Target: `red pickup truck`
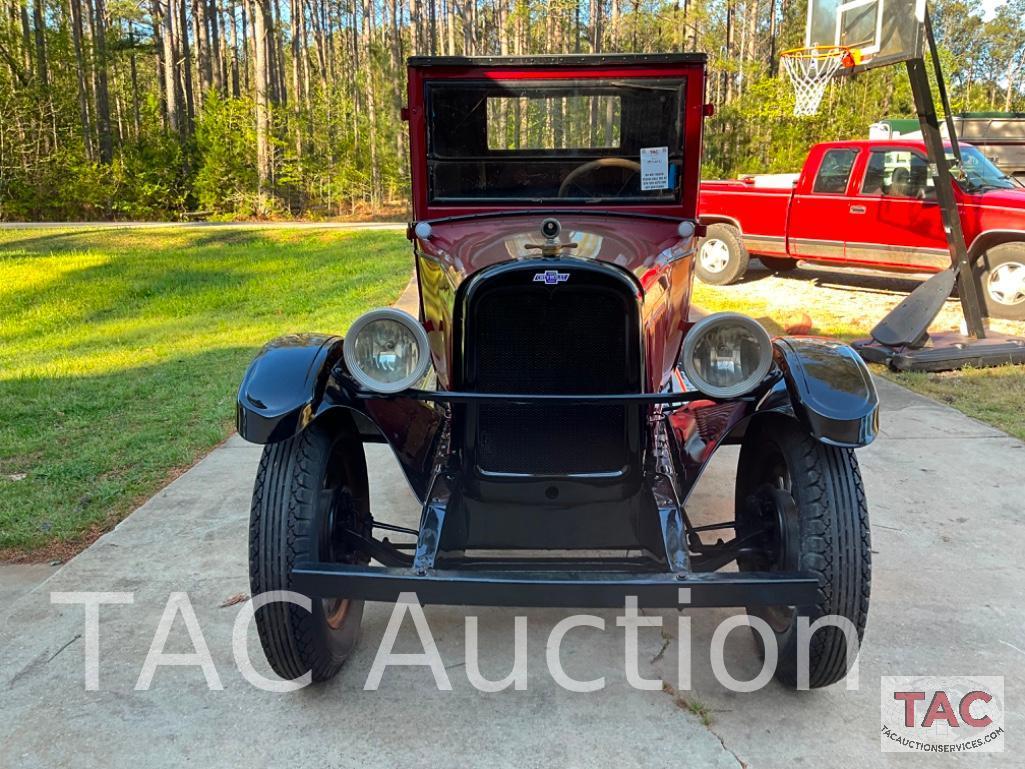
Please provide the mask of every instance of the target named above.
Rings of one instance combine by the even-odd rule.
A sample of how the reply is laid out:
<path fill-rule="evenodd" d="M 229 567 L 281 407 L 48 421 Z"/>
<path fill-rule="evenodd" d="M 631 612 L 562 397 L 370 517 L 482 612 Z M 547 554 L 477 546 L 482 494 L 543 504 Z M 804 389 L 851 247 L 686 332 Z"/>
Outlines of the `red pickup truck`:
<path fill-rule="evenodd" d="M 731 181 L 706 181 L 700 186 L 699 217 L 708 229 L 697 260 L 697 275 L 705 282 L 721 286 L 741 279 L 752 256 L 774 271 L 795 269 L 799 260 L 845 266 L 913 272 L 939 272 L 951 264 L 924 143 L 915 140 L 825 142 L 812 147 L 800 174 L 752 177 Z M 1025 189 L 1001 172 L 974 147 L 962 145 L 962 165 L 955 170 L 955 190 L 966 240 L 989 316 L 1025 320 Z"/>

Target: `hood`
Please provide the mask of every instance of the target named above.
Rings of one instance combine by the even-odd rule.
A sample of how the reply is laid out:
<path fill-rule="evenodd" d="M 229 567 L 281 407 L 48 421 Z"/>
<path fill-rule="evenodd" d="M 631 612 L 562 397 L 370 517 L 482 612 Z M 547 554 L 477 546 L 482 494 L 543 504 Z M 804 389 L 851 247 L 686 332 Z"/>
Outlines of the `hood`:
<path fill-rule="evenodd" d="M 964 194 L 966 201 L 973 205 L 1013 209 L 1025 212 L 1025 188 L 1017 188 L 1015 189 L 989 189 L 984 191 Z"/>
<path fill-rule="evenodd" d="M 615 264 L 634 275 L 644 289 L 649 276 L 656 272 L 659 266 L 691 254 L 697 241 L 694 237 L 682 238 L 678 232 L 679 220 L 641 215 L 590 213 L 532 212 L 528 214 L 502 214 L 440 220 L 431 223 L 432 231 L 428 239 L 416 239 L 418 249 L 426 256 L 443 263 L 452 277 L 459 283 L 480 270 L 499 263 L 520 259 L 541 259 L 539 250 L 526 248 L 528 244 L 541 244 L 545 241 L 540 231 L 541 222 L 550 216 L 559 220 L 562 230 L 558 240 L 562 243 L 577 243 L 576 248 L 565 250 L 565 255 Z"/>

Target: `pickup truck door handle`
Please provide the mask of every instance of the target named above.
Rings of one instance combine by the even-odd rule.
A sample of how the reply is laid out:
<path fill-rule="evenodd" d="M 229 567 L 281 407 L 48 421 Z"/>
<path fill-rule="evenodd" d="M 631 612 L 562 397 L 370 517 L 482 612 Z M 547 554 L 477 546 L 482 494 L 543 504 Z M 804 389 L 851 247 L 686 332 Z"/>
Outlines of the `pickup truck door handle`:
<path fill-rule="evenodd" d="M 866 214 L 866 207 L 862 205 L 851 205 L 849 210 L 851 214 Z"/>

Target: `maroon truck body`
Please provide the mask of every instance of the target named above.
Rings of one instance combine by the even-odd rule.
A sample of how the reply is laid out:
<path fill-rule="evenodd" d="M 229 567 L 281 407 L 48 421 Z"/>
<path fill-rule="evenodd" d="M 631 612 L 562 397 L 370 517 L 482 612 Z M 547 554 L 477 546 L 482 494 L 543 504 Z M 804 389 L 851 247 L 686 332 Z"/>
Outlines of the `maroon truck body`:
<path fill-rule="evenodd" d="M 702 182 L 700 189 L 699 213 L 701 222 L 710 227 L 697 270 L 703 281 L 722 285 L 740 279 L 750 254 L 775 270 L 792 269 L 799 260 L 845 266 L 913 272 L 937 272 L 950 266 L 950 258 L 923 142 L 894 140 L 821 143 L 812 148 L 799 175 Z M 962 177 L 954 187 L 970 257 L 979 263 L 979 277 L 991 316 L 1025 318 L 1025 190 L 1001 174 L 972 147 L 964 146 L 965 168 L 976 167 L 987 174 L 985 184 L 979 184 L 980 177 Z"/>
<path fill-rule="evenodd" d="M 690 321 L 688 310 L 700 230 L 696 223 L 705 93 L 705 55 L 687 53 L 495 57 L 414 57 L 409 60 L 408 97 L 414 221 L 409 224 L 420 301 L 416 317 L 393 307 L 373 309 L 353 321 L 344 338 L 331 334 L 292 334 L 270 342 L 250 365 L 238 392 L 237 421 L 242 437 L 267 446 L 256 475 L 249 536 L 251 594 L 287 591 L 310 599 L 305 608 L 268 605 L 254 616 L 269 665 L 281 678 L 324 681 L 336 674 L 358 640 L 364 601 L 416 600 L 426 604 L 574 607 L 744 606 L 773 632 L 761 641 L 779 663 L 776 676 L 789 687 L 825 686 L 844 678 L 865 629 L 871 574 L 870 521 L 854 449 L 871 443 L 878 431 L 879 401 L 871 375 L 852 347 L 826 339 L 771 336 L 755 319 L 729 311 Z M 736 444 L 733 520 L 694 527 L 684 505 L 720 446 Z M 364 443 L 387 443 L 421 505 L 420 515 L 389 523 L 373 504 Z M 848 625 L 821 628 L 807 654 L 796 628 L 840 615 Z"/>

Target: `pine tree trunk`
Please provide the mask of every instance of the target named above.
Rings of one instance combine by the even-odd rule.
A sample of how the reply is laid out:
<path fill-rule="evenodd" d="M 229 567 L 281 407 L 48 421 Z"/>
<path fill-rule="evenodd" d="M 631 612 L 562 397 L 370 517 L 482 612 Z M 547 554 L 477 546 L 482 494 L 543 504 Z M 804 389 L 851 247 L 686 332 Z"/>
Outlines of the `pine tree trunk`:
<path fill-rule="evenodd" d="M 437 19 L 437 0 L 427 0 L 429 7 L 429 23 L 430 45 L 430 51 L 431 55 L 437 55 L 438 49 L 437 38 L 438 40 Z"/>
<path fill-rule="evenodd" d="M 192 72 L 192 60 L 191 47 L 189 39 L 185 0 L 171 0 L 172 5 L 176 7 L 173 16 L 174 33 L 177 41 L 179 58 L 178 75 L 182 96 L 182 104 L 184 108 L 184 119 L 180 122 L 185 135 L 191 134 L 195 115 L 195 103 Z"/>
<path fill-rule="evenodd" d="M 133 37 L 129 34 L 129 42 L 132 47 L 129 59 L 131 88 L 132 92 L 133 124 L 134 136 L 137 141 L 141 135 L 142 130 L 141 125 L 140 102 L 140 97 L 137 66 L 137 58 L 135 50 L 135 42 Z"/>
<path fill-rule="evenodd" d="M 248 95 L 251 89 L 250 76 L 250 71 L 253 65 L 254 57 L 253 51 L 255 48 L 250 20 L 251 13 L 249 0 L 241 0 L 240 10 L 242 46 L 240 50 L 242 78 L 243 79 L 242 92 Z"/>
<path fill-rule="evenodd" d="M 43 0 L 35 0 L 33 4 L 34 39 L 35 43 L 36 65 L 36 72 L 40 85 L 44 90 L 49 88 L 49 77 L 45 36 L 45 27 L 42 4 Z"/>
<path fill-rule="evenodd" d="M 174 4 L 177 0 L 167 0 L 166 6 L 160 6 L 159 0 L 154 0 L 154 7 L 161 11 L 162 25 L 162 41 L 164 72 L 164 83 L 166 102 L 167 125 L 169 130 L 184 138 L 184 122 L 182 112 L 182 98 L 181 89 L 177 76 L 178 47 L 176 42 L 174 18 L 176 11 Z"/>
<path fill-rule="evenodd" d="M 82 130 L 86 155 L 90 158 L 94 158 L 94 139 L 90 116 L 88 81 L 89 77 L 83 43 L 82 10 L 80 0 L 69 0 L 73 45 L 75 53 L 78 87 L 80 126 Z"/>
<path fill-rule="evenodd" d="M 230 26 L 227 31 L 230 35 L 230 44 L 231 48 L 230 65 L 231 95 L 235 98 L 239 98 L 241 94 L 240 72 L 239 41 L 238 23 L 237 14 L 238 9 L 234 0 L 229 0 L 228 8 L 230 17 Z"/>
<path fill-rule="evenodd" d="M 301 115 L 303 98 L 302 63 L 302 51 L 300 30 L 302 25 L 303 5 L 302 0 L 290 0 L 290 23 L 292 67 L 293 111 L 294 126 L 293 126 L 295 150 L 297 158 L 301 159 L 303 154 L 303 137 Z"/>
<path fill-rule="evenodd" d="M 110 163 L 113 157 L 113 145 L 111 131 L 107 65 L 105 0 L 87 0 L 87 7 L 92 13 L 92 21 L 94 48 L 94 85 L 99 143 L 99 156 L 102 163 Z"/>
<path fill-rule="evenodd" d="M 262 194 L 270 194 L 273 177 L 273 158 L 271 150 L 270 81 L 271 77 L 267 35 L 270 22 L 269 0 L 252 0 L 251 5 L 253 13 L 252 24 L 254 40 L 255 123 L 257 150 L 257 166 L 259 190 Z"/>
<path fill-rule="evenodd" d="M 317 55 L 318 73 L 322 95 L 326 95 L 328 90 L 326 44 L 324 31 L 319 12 L 318 0 L 310 0 L 309 18 L 313 28 L 314 43 Z"/>
<path fill-rule="evenodd" d="M 1003 107 L 1004 112 L 1011 112 L 1012 99 L 1017 83 L 1020 72 L 1021 65 L 1017 62 L 1016 58 L 1012 57 L 1008 65 L 1006 76 L 1006 82 L 1005 95 Z"/>
<path fill-rule="evenodd" d="M 27 0 L 20 0 L 16 12 L 13 4 L 11 7 L 12 17 L 17 18 L 21 28 L 21 46 L 22 66 L 24 71 L 30 80 L 34 78 L 35 74 L 33 70 L 33 54 L 32 35 L 27 4 Z"/>
<path fill-rule="evenodd" d="M 203 101 L 206 95 L 213 88 L 213 73 L 211 61 L 210 41 L 208 35 L 207 11 L 206 0 L 192 0 L 194 39 L 197 67 L 199 79 L 199 89 L 197 95 L 199 108 L 202 109 Z"/>

